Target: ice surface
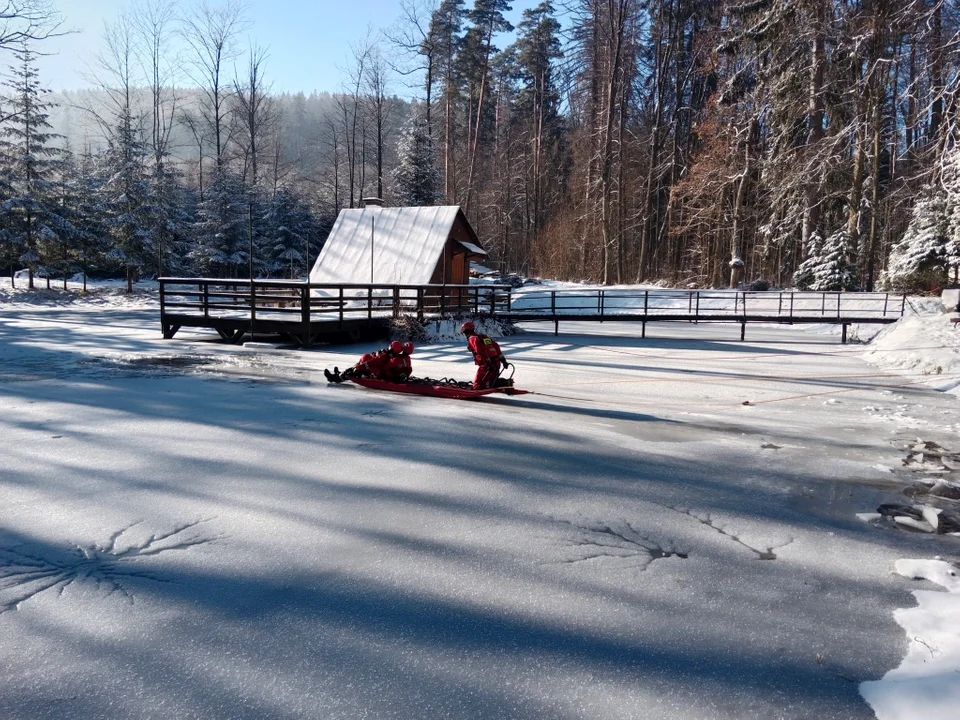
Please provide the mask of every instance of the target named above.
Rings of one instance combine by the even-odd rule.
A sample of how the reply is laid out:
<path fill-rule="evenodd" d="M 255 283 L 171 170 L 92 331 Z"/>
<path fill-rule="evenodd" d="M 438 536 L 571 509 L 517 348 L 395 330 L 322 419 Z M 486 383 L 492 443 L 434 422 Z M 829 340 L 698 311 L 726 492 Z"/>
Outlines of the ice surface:
<path fill-rule="evenodd" d="M 324 382 L 322 368 L 350 365 L 368 345 L 285 352 L 220 344 L 212 333 L 185 330 L 164 342 L 152 296 L 102 293 L 68 305 L 45 293 L 0 293 L 0 610 L 0 718 L 322 717 L 327 718 L 871 718 L 874 714 L 857 689 L 899 665 L 908 642 L 893 612 L 911 605 L 912 576 L 888 572 L 902 557 L 956 556 L 956 538 L 902 531 L 856 520 L 925 475 L 922 464 L 905 464 L 919 438 L 956 453 L 960 415 L 955 396 L 931 390 L 922 371 L 873 367 L 862 360 L 863 347 L 839 345 L 836 336 L 788 328 L 757 328 L 741 343 L 737 326 L 658 325 L 643 341 L 631 324 L 580 325 L 555 337 L 534 325 L 499 342 L 531 395 L 472 402 L 394 395 Z M 413 368 L 419 375 L 468 378 L 474 367 L 459 340 L 418 345 Z"/>

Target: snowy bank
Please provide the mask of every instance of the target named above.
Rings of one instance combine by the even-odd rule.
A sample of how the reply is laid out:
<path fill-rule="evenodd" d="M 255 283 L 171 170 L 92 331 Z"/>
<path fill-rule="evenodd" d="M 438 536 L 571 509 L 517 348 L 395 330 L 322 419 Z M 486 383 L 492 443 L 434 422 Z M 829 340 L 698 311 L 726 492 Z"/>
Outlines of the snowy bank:
<path fill-rule="evenodd" d="M 913 590 L 918 606 L 895 612 L 894 617 L 904 629 L 909 640 L 907 655 L 898 668 L 890 671 L 880 680 L 861 683 L 860 692 L 874 710 L 878 720 L 954 720 L 960 707 L 960 583 L 955 566 L 941 560 L 918 560 L 906 559 L 895 562 L 896 572 L 902 576 L 919 580 L 928 580 L 941 586 L 946 590 Z"/>
<path fill-rule="evenodd" d="M 912 299 L 904 317 L 896 323 L 886 327 L 873 338 L 864 356 L 867 361 L 882 368 L 930 377 L 926 384 L 938 390 L 960 395 L 960 327 L 949 321 L 954 315 L 943 311 L 939 300 L 935 298 Z"/>

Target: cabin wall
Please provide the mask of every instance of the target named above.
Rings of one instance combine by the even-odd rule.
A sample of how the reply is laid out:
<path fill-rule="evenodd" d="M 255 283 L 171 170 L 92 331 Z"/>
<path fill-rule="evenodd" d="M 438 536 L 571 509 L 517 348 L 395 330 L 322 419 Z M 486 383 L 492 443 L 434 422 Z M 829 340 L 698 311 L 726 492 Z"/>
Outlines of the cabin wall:
<path fill-rule="evenodd" d="M 434 284 L 469 284 L 469 266 L 470 258 L 458 241 L 474 244 L 479 244 L 475 235 L 458 213 L 444 247 L 444 251 L 438 261 L 430 282 Z M 459 266 L 459 274 L 454 267 L 455 263 Z"/>
<path fill-rule="evenodd" d="M 448 238 L 441 256 L 438 261 L 430 280 L 431 284 L 469 284 L 469 257 L 462 246 L 453 239 Z"/>

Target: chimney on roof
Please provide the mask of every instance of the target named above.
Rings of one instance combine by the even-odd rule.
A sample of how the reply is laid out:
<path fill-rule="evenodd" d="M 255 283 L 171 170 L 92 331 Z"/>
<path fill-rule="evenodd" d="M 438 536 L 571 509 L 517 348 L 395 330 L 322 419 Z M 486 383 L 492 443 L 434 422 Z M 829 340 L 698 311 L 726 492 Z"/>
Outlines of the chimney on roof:
<path fill-rule="evenodd" d="M 382 198 L 374 197 L 369 197 L 367 198 L 363 198 L 362 201 L 363 207 L 384 207 L 384 202 Z"/>

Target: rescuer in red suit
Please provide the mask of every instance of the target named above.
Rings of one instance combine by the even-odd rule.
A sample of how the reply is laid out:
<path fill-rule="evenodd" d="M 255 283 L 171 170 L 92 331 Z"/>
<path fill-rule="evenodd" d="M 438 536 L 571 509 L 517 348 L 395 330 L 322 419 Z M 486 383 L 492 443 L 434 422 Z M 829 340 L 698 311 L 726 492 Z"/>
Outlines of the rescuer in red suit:
<path fill-rule="evenodd" d="M 403 344 L 398 341 L 393 341 L 388 347 L 373 353 L 364 354 L 354 366 L 342 372 L 336 367 L 332 373 L 325 369 L 324 374 L 329 382 L 340 383 L 351 377 L 367 377 L 395 382 L 404 382 L 409 378 L 412 371 L 412 366 L 410 355 L 414 349 L 412 343 Z"/>
<path fill-rule="evenodd" d="M 387 350 L 384 357 L 385 361 L 382 379 L 392 382 L 405 382 L 409 378 L 412 371 L 412 364 L 409 353 L 404 352 L 405 348 L 401 342 L 397 341 L 393 341 Z M 411 351 L 413 345 L 409 343 Z"/>
<path fill-rule="evenodd" d="M 498 344 L 485 334 L 477 333 L 473 321 L 465 321 L 461 327 L 461 332 L 467 339 L 467 347 L 474 356 L 475 363 L 478 367 L 472 388 L 476 390 L 494 388 L 502 370 L 510 365 L 503 355 Z"/>

